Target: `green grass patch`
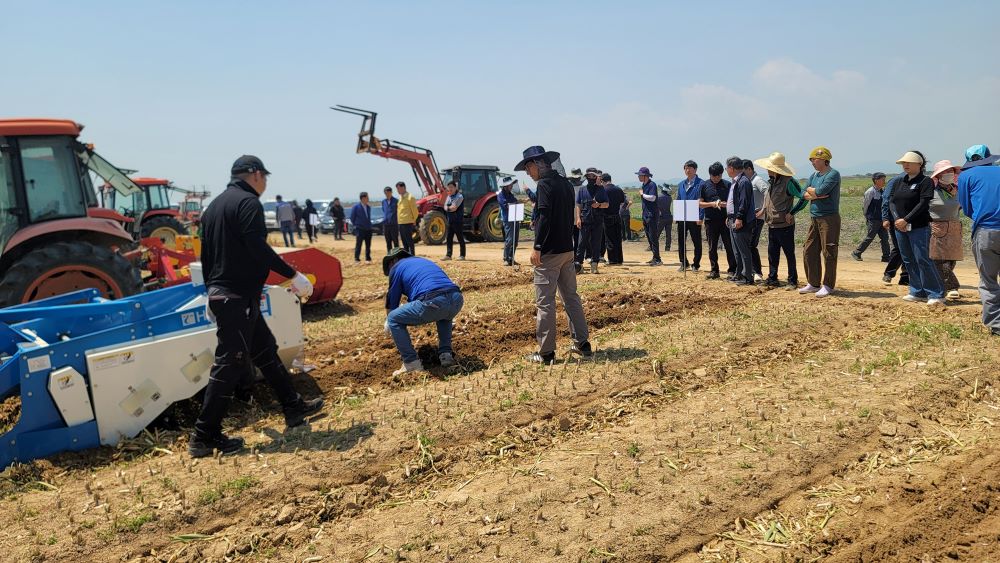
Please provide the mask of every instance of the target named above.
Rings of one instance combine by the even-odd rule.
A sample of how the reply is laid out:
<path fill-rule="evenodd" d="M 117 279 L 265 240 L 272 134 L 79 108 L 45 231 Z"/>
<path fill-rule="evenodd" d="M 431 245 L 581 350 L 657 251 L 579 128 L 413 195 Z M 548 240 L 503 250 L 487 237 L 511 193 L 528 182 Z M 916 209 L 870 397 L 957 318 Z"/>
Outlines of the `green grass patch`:
<path fill-rule="evenodd" d="M 210 487 L 202 490 L 197 497 L 197 504 L 202 505 L 206 505 L 213 504 L 226 497 L 233 498 L 237 497 L 244 492 L 259 485 L 260 481 L 256 477 L 250 476 L 244 476 L 222 483 L 214 487 Z"/>
<path fill-rule="evenodd" d="M 947 322 L 935 322 L 911 321 L 901 326 L 899 330 L 905 335 L 918 337 L 923 342 L 928 343 L 938 339 L 944 335 L 952 339 L 960 339 L 963 333 L 962 328 Z"/>

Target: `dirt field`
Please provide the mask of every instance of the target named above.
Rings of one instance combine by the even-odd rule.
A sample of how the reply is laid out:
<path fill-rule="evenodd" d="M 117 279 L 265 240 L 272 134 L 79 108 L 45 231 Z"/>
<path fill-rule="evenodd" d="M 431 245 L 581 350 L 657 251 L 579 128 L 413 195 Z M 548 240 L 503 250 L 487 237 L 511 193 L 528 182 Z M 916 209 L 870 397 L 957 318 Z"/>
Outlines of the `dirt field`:
<path fill-rule="evenodd" d="M 66 455 L 11 469 L 0 482 L 0 559 L 19 561 L 724 561 L 1000 561 L 999 341 L 982 329 L 972 259 L 958 268 L 964 299 L 940 312 L 900 301 L 904 288 L 881 284 L 881 263 L 842 257 L 837 296 L 824 300 L 782 289 L 746 288 L 676 272 L 674 253 L 665 255 L 669 265 L 654 269 L 637 265 L 648 258 L 638 242 L 626 245 L 626 265 L 578 277 L 597 357 L 539 368 L 521 360 L 535 345 L 530 271 L 501 267 L 499 245 L 470 245 L 470 261 L 443 263 L 467 294 L 455 331 L 455 350 L 464 370 L 449 374 L 434 366 L 434 329 L 413 330 L 429 373 L 393 379 L 399 358 L 382 328 L 385 280 L 380 267 L 383 245 L 374 240 L 376 264 L 354 265 L 347 240 L 333 250 L 344 262 L 346 280 L 340 302 L 306 309 L 307 361 L 317 368 L 296 378 L 301 388 L 326 395 L 328 407 L 308 428 L 282 434 L 283 424 L 266 390 L 227 419 L 227 429 L 245 438 L 252 449 L 238 456 L 192 461 L 186 453 L 186 407 L 175 416 L 182 428 L 155 431 L 120 448 Z M 445 249 L 417 246 L 419 254 L 441 257 Z M 570 344 L 561 318 L 560 351 Z"/>

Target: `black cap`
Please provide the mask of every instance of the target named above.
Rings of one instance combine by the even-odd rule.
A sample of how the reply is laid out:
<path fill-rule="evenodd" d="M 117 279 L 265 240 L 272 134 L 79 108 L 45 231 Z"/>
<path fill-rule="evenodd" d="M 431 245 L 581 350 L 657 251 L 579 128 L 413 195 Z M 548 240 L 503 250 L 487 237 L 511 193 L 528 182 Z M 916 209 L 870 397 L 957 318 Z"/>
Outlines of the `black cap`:
<path fill-rule="evenodd" d="M 877 172 L 872 175 L 872 179 L 873 181 L 886 178 L 886 174 L 882 172 Z"/>
<path fill-rule="evenodd" d="M 231 173 L 235 174 L 261 172 L 267 174 L 271 174 L 265 167 L 263 163 L 258 157 L 250 155 L 243 155 L 234 162 L 231 169 Z"/>
<path fill-rule="evenodd" d="M 696 171 L 698 168 L 698 166 L 696 162 L 692 160 L 689 160 L 684 163 L 684 167 L 691 167 L 695 169 Z"/>
<path fill-rule="evenodd" d="M 602 181 L 607 182 L 611 182 L 612 179 L 609 173 L 602 173 L 601 177 Z"/>

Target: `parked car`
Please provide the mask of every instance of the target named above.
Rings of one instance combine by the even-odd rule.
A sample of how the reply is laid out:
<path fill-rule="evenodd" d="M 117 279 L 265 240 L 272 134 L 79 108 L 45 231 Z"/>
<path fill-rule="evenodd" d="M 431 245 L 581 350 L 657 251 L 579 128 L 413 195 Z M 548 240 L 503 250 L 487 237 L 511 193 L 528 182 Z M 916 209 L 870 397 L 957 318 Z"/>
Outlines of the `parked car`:
<path fill-rule="evenodd" d="M 272 200 L 263 202 L 264 215 L 266 228 L 270 231 L 280 230 L 276 220 L 276 201 Z"/>
<path fill-rule="evenodd" d="M 371 206 L 371 219 L 373 231 L 373 234 L 380 235 L 383 233 L 383 226 L 384 216 L 381 207 Z M 348 233 L 354 234 L 354 228 L 348 216 L 345 220 Z M 329 232 L 332 232 L 333 226 L 332 219 L 331 217 L 330 222 Z M 349 213 L 349 208 L 345 210 Z"/>

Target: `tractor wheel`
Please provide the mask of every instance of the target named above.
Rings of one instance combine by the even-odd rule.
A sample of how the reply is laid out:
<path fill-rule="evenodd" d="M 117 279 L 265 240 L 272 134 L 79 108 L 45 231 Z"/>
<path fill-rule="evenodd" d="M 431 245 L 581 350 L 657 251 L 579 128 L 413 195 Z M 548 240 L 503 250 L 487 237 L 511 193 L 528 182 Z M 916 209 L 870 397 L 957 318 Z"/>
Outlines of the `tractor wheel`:
<path fill-rule="evenodd" d="M 141 226 L 140 233 L 140 238 L 148 238 L 152 237 L 160 239 L 164 244 L 164 246 L 172 250 L 176 250 L 176 237 L 180 235 L 189 235 L 189 229 L 174 217 L 163 215 L 155 216 L 143 222 Z"/>
<path fill-rule="evenodd" d="M 445 243 L 446 234 L 447 220 L 444 212 L 437 210 L 428 211 L 420 220 L 419 231 L 420 240 L 425 244 L 430 245 L 439 245 Z"/>
<path fill-rule="evenodd" d="M 495 200 L 484 206 L 478 219 L 479 234 L 484 242 L 500 242 L 504 240 L 499 204 Z"/>
<path fill-rule="evenodd" d="M 34 249 L 13 263 L 0 279 L 0 307 L 30 302 L 82 289 L 93 288 L 98 290 L 104 298 L 114 299 L 139 293 L 142 289 L 142 283 L 137 269 L 119 253 L 107 247 L 81 241 L 67 241 L 53 243 Z"/>

